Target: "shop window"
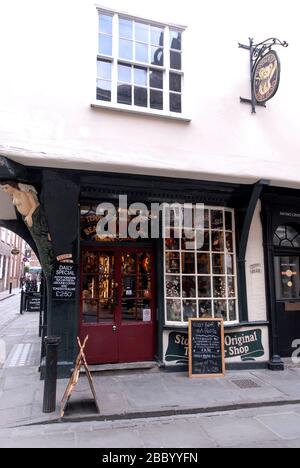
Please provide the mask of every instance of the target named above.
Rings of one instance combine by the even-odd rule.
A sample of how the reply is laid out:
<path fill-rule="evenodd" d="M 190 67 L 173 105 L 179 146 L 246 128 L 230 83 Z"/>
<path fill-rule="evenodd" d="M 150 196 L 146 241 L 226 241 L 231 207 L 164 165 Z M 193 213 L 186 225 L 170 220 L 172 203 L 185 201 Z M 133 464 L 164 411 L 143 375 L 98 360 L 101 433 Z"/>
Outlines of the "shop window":
<path fill-rule="evenodd" d="M 299 248 L 300 250 L 300 237 L 299 226 L 291 224 L 287 224 L 283 225 L 280 225 L 277 229 L 274 236 L 274 244 L 276 247 L 295 248 Z"/>
<path fill-rule="evenodd" d="M 211 317 L 222 318 L 228 322 L 238 321 L 236 269 L 234 214 L 233 210 L 222 208 L 214 208 L 206 207 L 204 215 L 204 225 L 202 229 L 197 228 L 194 232 L 195 240 L 199 237 L 204 241 L 198 244 L 189 236 L 187 241 L 184 228 L 165 226 L 166 232 L 170 231 L 171 236 L 165 239 L 164 244 L 165 288 L 165 300 L 166 324 L 173 325 L 186 325 L 189 319 L 194 317 L 205 318 Z"/>
<path fill-rule="evenodd" d="M 181 114 L 183 105 L 182 101 L 183 83 L 182 50 L 182 40 L 183 30 L 135 18 L 124 17 L 116 13 L 99 10 L 99 16 L 96 99 L 102 102 L 123 108 L 128 107 L 138 110 L 148 109 L 160 113 L 168 113 Z"/>

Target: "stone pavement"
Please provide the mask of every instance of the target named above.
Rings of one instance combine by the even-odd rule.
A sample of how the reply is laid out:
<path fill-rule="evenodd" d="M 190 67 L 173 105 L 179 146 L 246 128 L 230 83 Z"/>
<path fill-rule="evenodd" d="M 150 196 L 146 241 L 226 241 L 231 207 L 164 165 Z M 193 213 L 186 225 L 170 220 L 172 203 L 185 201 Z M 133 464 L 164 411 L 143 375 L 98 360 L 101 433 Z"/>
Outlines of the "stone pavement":
<path fill-rule="evenodd" d="M 99 417 L 90 403 L 91 396 L 86 377 L 81 377 L 77 388 L 71 399 L 70 409 L 66 414 L 66 423 L 74 421 L 113 421 L 130 419 L 134 420 L 152 417 L 158 418 L 164 416 L 172 417 L 203 414 L 209 412 L 284 405 L 291 404 L 300 404 L 300 366 L 290 366 L 286 371 L 275 373 L 265 370 L 227 372 L 225 379 L 200 379 L 190 380 L 186 373 L 169 373 L 161 371 L 126 372 L 115 374 L 111 372 L 95 375 L 94 382 L 101 411 Z M 60 402 L 68 380 L 58 381 L 57 398 L 57 411 L 49 416 L 42 413 L 43 383 L 39 379 L 38 369 L 40 348 L 40 341 L 38 337 L 38 313 L 27 313 L 22 316 L 17 314 L 19 296 L 14 296 L 0 305 L 0 318 L 7 314 L 10 321 L 0 331 L 0 338 L 5 341 L 7 348 L 7 359 L 0 369 L 0 429 L 11 428 L 33 424 L 43 424 L 58 421 Z"/>

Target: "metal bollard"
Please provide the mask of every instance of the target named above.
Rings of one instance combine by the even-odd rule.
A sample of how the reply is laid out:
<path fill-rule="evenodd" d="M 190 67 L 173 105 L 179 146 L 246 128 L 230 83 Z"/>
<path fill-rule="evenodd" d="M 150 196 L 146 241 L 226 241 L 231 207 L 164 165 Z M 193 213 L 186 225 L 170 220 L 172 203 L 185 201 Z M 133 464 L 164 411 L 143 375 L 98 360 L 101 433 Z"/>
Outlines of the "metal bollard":
<path fill-rule="evenodd" d="M 11 282 L 10 281 L 9 289 L 9 293 L 11 296 L 12 292 L 12 286 L 13 286 Z"/>
<path fill-rule="evenodd" d="M 20 312 L 21 316 L 23 314 L 24 298 L 24 292 L 22 288 L 21 292 L 20 307 Z"/>
<path fill-rule="evenodd" d="M 60 341 L 61 341 L 59 337 L 49 336 L 51 337 L 45 337 L 46 353 L 46 361 L 45 376 L 44 387 L 43 410 L 44 413 L 51 413 L 55 412 L 56 408 L 56 400 L 57 378 L 57 368 L 58 352 L 58 348 Z"/>

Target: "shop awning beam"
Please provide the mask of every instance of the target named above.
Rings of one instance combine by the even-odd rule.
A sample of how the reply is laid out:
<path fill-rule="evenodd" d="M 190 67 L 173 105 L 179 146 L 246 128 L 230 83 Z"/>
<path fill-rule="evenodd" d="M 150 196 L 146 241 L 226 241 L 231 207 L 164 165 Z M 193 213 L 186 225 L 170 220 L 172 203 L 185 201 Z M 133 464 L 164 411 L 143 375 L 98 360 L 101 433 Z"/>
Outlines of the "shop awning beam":
<path fill-rule="evenodd" d="M 250 231 L 251 226 L 253 219 L 255 210 L 259 199 L 261 195 L 264 188 L 270 185 L 270 181 L 263 179 L 256 183 L 253 187 L 249 204 L 247 210 L 245 218 L 243 223 L 242 232 L 239 245 L 238 257 L 238 261 L 243 262 L 246 258 L 246 254 Z"/>

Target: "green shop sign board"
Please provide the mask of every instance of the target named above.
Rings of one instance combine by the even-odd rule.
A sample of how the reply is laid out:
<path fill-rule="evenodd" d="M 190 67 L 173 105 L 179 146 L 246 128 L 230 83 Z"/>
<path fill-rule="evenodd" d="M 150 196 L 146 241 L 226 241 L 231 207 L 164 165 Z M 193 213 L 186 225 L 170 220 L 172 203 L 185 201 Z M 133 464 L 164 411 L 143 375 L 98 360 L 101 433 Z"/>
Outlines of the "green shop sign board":
<path fill-rule="evenodd" d="M 256 361 L 256 359 L 264 356 L 265 352 L 262 341 L 262 329 L 255 329 L 254 330 L 231 333 L 225 333 L 225 359 L 236 358 L 241 358 L 242 362 Z M 166 362 L 172 362 L 178 364 L 188 364 L 188 334 L 181 332 L 170 332 L 168 339 L 168 345 L 165 358 Z"/>

